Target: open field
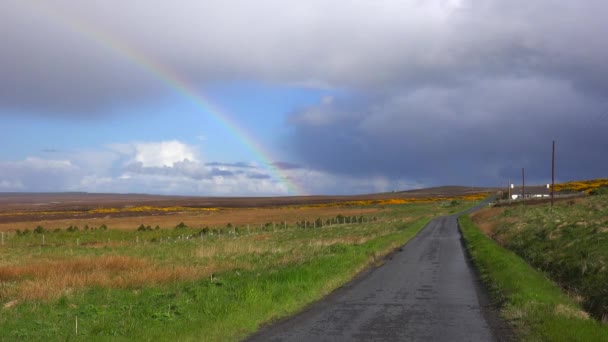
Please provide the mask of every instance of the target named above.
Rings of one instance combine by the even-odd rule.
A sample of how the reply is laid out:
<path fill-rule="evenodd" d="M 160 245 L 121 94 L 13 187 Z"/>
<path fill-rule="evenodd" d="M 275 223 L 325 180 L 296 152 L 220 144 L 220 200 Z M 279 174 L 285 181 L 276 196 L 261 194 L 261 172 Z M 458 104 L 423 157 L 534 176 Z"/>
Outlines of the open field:
<path fill-rule="evenodd" d="M 96 208 L 113 208 L 127 206 L 147 206 L 164 207 L 177 206 L 199 208 L 257 208 L 296 205 L 308 205 L 368 200 L 404 199 L 448 197 L 456 197 L 479 193 L 494 192 L 496 188 L 487 188 L 452 186 L 442 186 L 444 187 L 429 188 L 396 192 L 343 196 L 302 196 L 280 197 L 208 197 L 170 196 L 135 194 L 102 194 L 80 193 L 0 193 L 0 212 L 51 210 L 86 210 Z"/>
<path fill-rule="evenodd" d="M 437 200 L 406 204 L 377 203 L 360 206 L 354 204 L 248 209 L 224 209 L 194 213 L 187 211 L 155 216 L 146 211 L 135 217 L 124 217 L 124 229 L 115 229 L 114 220 L 107 230 L 97 218 L 70 219 L 5 223 L 4 242 L 0 248 L 0 340 L 39 340 L 43 339 L 122 340 L 236 340 L 254 331 L 262 324 L 294 312 L 338 287 L 367 266 L 381 261 L 383 256 L 415 235 L 431 217 L 460 211 L 474 202 Z M 86 219 L 96 223 L 70 229 L 60 225 L 76 222 L 85 224 Z M 30 224 L 29 232 L 16 232 L 13 225 Z M 44 221 L 44 227 L 33 229 Z M 156 222 L 165 222 L 156 229 Z M 143 223 L 143 230 L 135 229 Z M 207 218 L 218 215 L 214 221 Z"/>
<path fill-rule="evenodd" d="M 229 223 L 238 226 L 250 225 L 251 227 L 273 222 L 277 224 L 285 222 L 291 224 L 304 219 L 309 220 L 319 218 L 325 219 L 341 214 L 347 216 L 373 216 L 380 211 L 379 207 L 370 208 L 366 207 L 350 207 L 346 208 L 334 207 L 326 208 L 266 208 L 254 209 L 250 208 L 195 211 L 171 211 L 156 213 L 151 211 L 141 212 L 132 216 L 124 216 L 108 213 L 100 217 L 81 217 L 76 213 L 72 217 L 57 219 L 53 214 L 47 215 L 38 213 L 20 217 L 16 221 L 0 223 L 0 231 L 21 230 L 27 229 L 32 230 L 39 225 L 49 229 L 59 228 L 64 229 L 70 226 L 77 226 L 82 228 L 86 225 L 91 227 L 105 225 L 112 229 L 133 230 L 142 224 L 154 227 L 171 228 L 182 222 L 188 226 L 200 228 L 207 227 L 226 227 Z"/>
<path fill-rule="evenodd" d="M 549 276 L 581 303 L 585 310 L 598 320 L 608 321 L 608 272 L 607 268 L 608 258 L 608 195 L 598 195 L 556 203 L 553 210 L 547 205 L 486 209 L 472 215 L 473 220 L 483 232 L 505 247 L 515 252 L 533 266 Z"/>
<path fill-rule="evenodd" d="M 460 228 L 470 254 L 482 280 L 489 289 L 493 297 L 501 305 L 501 315 L 513 325 L 518 340 L 527 341 L 603 341 L 608 340 L 608 327 L 601 323 L 590 318 L 576 299 L 562 291 L 559 286 L 547 278 L 544 273 L 531 267 L 527 262 L 511 251 L 502 247 L 480 231 L 467 215 L 460 218 Z"/>
<path fill-rule="evenodd" d="M 490 189 L 451 187 L 444 187 L 435 189 L 417 190 L 410 192 L 338 197 L 321 196 L 274 198 L 209 198 L 132 195 L 76 194 L 8 194 L 0 195 L 0 231 L 33 229 L 40 225 L 48 229 L 105 225 L 113 229 L 135 229 L 141 224 L 164 227 L 173 227 L 181 222 L 193 227 L 223 227 L 228 224 L 237 225 L 257 225 L 269 223 L 285 223 L 292 224 L 300 220 L 320 218 L 324 220 L 340 214 L 347 216 L 374 215 L 382 206 L 411 203 L 437 203 L 455 200 L 478 200 L 485 197 Z"/>

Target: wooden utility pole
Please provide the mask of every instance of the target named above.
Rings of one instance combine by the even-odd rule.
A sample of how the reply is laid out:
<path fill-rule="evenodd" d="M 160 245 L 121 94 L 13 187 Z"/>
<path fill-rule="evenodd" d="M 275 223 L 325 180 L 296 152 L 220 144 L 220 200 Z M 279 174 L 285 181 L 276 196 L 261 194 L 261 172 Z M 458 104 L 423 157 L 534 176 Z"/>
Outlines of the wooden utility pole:
<path fill-rule="evenodd" d="M 555 175 L 555 141 L 553 141 L 552 146 L 552 175 L 551 194 L 551 207 L 553 207 L 554 203 L 554 195 Z"/>
<path fill-rule="evenodd" d="M 522 204 L 525 205 L 525 170 L 526 169 L 522 168 Z"/>

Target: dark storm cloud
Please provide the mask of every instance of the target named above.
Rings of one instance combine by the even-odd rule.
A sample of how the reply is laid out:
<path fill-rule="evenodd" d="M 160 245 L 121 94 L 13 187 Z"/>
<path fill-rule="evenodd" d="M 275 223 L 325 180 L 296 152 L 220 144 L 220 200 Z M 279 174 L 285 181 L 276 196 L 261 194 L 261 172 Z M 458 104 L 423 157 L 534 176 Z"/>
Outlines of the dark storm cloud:
<path fill-rule="evenodd" d="M 603 0 L 574 1 L 528 0 L 427 0 L 344 1 L 344 6 L 321 0 L 290 2 L 277 0 L 205 2 L 190 0 L 175 4 L 153 0 L 86 2 L 73 0 L 41 1 L 8 0 L 0 2 L 0 109 L 17 109 L 81 116 L 130 103 L 155 100 L 166 88 L 150 65 L 160 65 L 198 85 L 233 79 L 336 89 L 347 94 L 295 112 L 288 121 L 293 126 L 285 149 L 299 157 L 298 163 L 320 170 L 365 177 L 376 176 L 432 182 L 498 182 L 517 173 L 521 165 L 530 169 L 529 175 L 543 181 L 548 170 L 550 140 L 558 140 L 558 175 L 563 178 L 606 176 L 608 166 L 603 155 L 606 145 L 608 83 L 607 2 Z M 191 177 L 211 177 L 208 167 L 246 169 L 246 165 L 216 165 L 207 165 L 206 171 L 187 165 L 171 168 Z M 157 173 L 170 172 L 158 167 Z M 276 167 L 289 169 L 287 164 Z"/>
<path fill-rule="evenodd" d="M 448 183 L 496 185 L 519 176 L 521 167 L 526 167 L 531 180 L 545 182 L 550 176 L 550 149 L 552 139 L 558 140 L 558 179 L 568 179 L 607 176 L 608 164 L 603 156 L 608 145 L 605 133 L 608 129 L 608 116 L 598 114 L 608 112 L 608 101 L 577 90 L 566 82 L 557 80 L 511 78 L 507 79 L 477 81 L 457 88 L 430 87 L 413 91 L 388 91 L 385 98 L 377 98 L 355 111 L 342 109 L 341 101 L 305 109 L 291 118 L 295 133 L 291 140 L 293 151 L 314 168 L 336 173 L 364 176 L 383 175 L 391 178 L 420 179 L 429 184 Z"/>
<path fill-rule="evenodd" d="M 210 82 L 241 79 L 362 91 L 370 96 L 390 88 L 413 89 L 427 85 L 458 85 L 474 80 L 505 75 L 534 75 L 541 73 L 568 80 L 576 87 L 600 96 L 607 90 L 608 48 L 604 41 L 607 31 L 604 16 L 608 11 L 608 2 L 597 0 L 580 2 L 530 1 L 417 0 L 345 1 L 343 6 L 319 0 L 289 2 L 277 0 L 204 2 L 189 0 L 177 4 L 154 0 L 87 2 L 72 0 L 43 1 L 5 0 L 0 3 L 0 48 L 0 108 L 63 113 L 63 115 L 86 116 L 111 108 L 137 102 L 155 100 L 168 89 L 157 73 L 161 68 L 202 86 Z M 250 25 L 254 17 L 257 25 Z"/>
<path fill-rule="evenodd" d="M 161 91 L 162 85 L 150 74 L 109 47 L 104 47 L 104 43 L 85 31 L 80 33 L 78 27 L 68 19 L 48 14 L 46 10 L 39 9 L 54 4 L 38 6 L 32 1 L 18 1 L 8 0 L 0 3 L 0 50 L 0 108 L 26 113 L 30 111 L 43 112 L 56 116 L 87 117 L 93 115 L 101 115 L 99 109 L 112 107 L 144 100 Z"/>

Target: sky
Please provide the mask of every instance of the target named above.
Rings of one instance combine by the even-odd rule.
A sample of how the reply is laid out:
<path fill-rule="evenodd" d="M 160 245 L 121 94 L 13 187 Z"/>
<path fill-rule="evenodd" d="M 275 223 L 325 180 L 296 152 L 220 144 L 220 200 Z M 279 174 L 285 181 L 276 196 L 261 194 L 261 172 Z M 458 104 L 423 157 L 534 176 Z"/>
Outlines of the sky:
<path fill-rule="evenodd" d="M 256 196 L 371 193 L 442 185 L 497 186 L 518 182 L 525 167 L 528 183 L 545 184 L 551 178 L 551 142 L 556 140 L 556 177 L 558 181 L 608 177 L 608 25 L 605 20 L 608 2 L 601 0 L 571 1 L 537 0 L 407 0 L 347 1 L 234 0 L 212 1 L 111 0 L 97 1 L 58 0 L 3 0 L 0 4 L 0 192 L 47 192 L 70 191 L 225 196 Z"/>

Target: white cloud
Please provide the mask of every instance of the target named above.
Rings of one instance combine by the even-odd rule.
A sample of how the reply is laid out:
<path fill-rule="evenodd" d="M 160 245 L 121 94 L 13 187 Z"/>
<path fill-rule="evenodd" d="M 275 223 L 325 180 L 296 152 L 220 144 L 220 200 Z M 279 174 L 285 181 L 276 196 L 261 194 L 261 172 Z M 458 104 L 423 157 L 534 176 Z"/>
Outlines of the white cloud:
<path fill-rule="evenodd" d="M 129 192 L 160 194 L 217 195 L 225 196 L 244 195 L 288 195 L 287 186 L 279 179 L 270 175 L 267 169 L 251 162 L 231 163 L 212 162 L 207 164 L 200 160 L 198 148 L 177 140 L 154 142 L 137 142 L 110 144 L 101 149 L 63 153 L 61 159 L 44 159 L 36 157 L 29 157 L 20 161 L 0 162 L 0 190 L 9 191 L 67 191 L 112 192 L 122 193 Z"/>
<path fill-rule="evenodd" d="M 69 160 L 55 160 L 43 159 L 35 157 L 29 157 L 24 160 L 25 161 L 13 163 L 8 163 L 13 165 L 14 167 L 21 168 L 21 167 L 26 168 L 38 170 L 46 170 L 52 172 L 56 172 L 67 171 L 77 169 Z"/>
<path fill-rule="evenodd" d="M 135 155 L 132 161 L 141 163 L 143 167 L 172 167 L 179 162 L 188 161 L 197 162 L 198 158 L 196 157 L 197 153 L 194 148 L 176 140 L 171 141 L 139 143 L 134 143 Z"/>
<path fill-rule="evenodd" d="M 43 159 L 35 157 L 29 157 L 24 160 L 18 161 L 0 162 L 0 189 L 7 190 L 30 191 L 68 191 L 73 189 L 82 173 L 82 169 L 68 160 L 61 160 Z"/>
<path fill-rule="evenodd" d="M 379 177 L 370 182 L 366 179 L 340 175 L 334 175 L 297 166 L 289 167 L 290 163 L 277 163 L 283 165 L 280 176 L 254 162 L 228 163 L 209 162 L 199 162 L 197 148 L 176 140 L 159 142 L 113 144 L 101 150 L 78 151 L 70 155 L 64 155 L 62 159 L 43 159 L 35 157 L 29 157 L 21 161 L 0 163 L 0 190 L 9 191 L 76 191 L 99 192 L 169 194 L 213 196 L 290 195 L 291 187 L 288 183 L 295 183 L 308 194 L 335 194 L 366 193 L 378 191 L 388 191 L 398 187 L 398 182 Z"/>

